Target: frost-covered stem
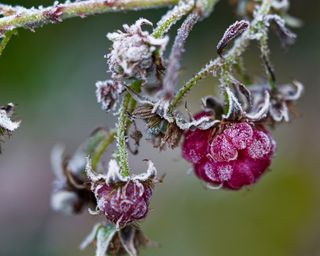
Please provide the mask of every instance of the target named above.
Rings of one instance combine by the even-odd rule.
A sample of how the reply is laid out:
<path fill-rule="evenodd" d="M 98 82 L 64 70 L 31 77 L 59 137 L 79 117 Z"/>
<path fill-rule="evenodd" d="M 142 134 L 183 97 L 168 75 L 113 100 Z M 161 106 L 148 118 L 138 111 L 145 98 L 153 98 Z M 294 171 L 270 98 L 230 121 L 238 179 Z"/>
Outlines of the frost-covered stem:
<path fill-rule="evenodd" d="M 111 130 L 108 135 L 109 136 L 106 136 L 104 140 L 99 144 L 98 148 L 97 148 L 92 156 L 91 161 L 93 170 L 96 170 L 96 168 L 99 162 L 101 157 L 104 153 L 110 144 L 114 141 L 116 133 L 114 130 Z"/>
<path fill-rule="evenodd" d="M 121 170 L 121 174 L 124 176 L 129 176 L 128 155 L 126 147 L 127 133 L 127 132 L 130 122 L 128 115 L 133 109 L 135 105 L 135 100 L 131 97 L 130 93 L 127 92 L 125 95 L 121 104 L 117 127 L 117 133 L 116 137 L 118 150 L 117 153 L 117 160 Z M 130 87 L 133 91 L 138 92 L 140 89 L 142 82 L 140 81 L 133 81 Z"/>
<path fill-rule="evenodd" d="M 269 83 L 273 91 L 274 90 L 276 89 L 276 80 L 273 67 L 271 63 L 270 56 L 270 51 L 268 45 L 267 31 L 264 31 L 259 41 L 260 45 L 261 53 L 261 57 L 264 63 L 263 63 L 265 67 L 266 73 L 266 74 L 268 77 Z"/>
<path fill-rule="evenodd" d="M 263 0 L 261 5 L 256 14 L 254 19 L 251 21 L 249 29 L 242 34 L 239 39 L 237 39 L 232 48 L 225 54 L 223 58 L 219 57 L 211 61 L 182 87 L 180 89 L 176 94 L 174 98 L 171 102 L 169 108 L 169 113 L 173 113 L 172 112 L 176 106 L 177 107 L 187 92 L 200 80 L 206 77 L 211 73 L 220 76 L 233 65 L 236 64 L 238 59 L 243 53 L 247 48 L 251 39 L 250 36 L 254 35 L 260 26 L 264 26 L 262 17 L 263 17 L 269 13 L 271 6 L 271 0 Z"/>
<path fill-rule="evenodd" d="M 173 111 L 179 104 L 185 95 L 197 82 L 206 77 L 210 74 L 209 70 L 206 67 L 201 70 L 193 77 L 178 91 L 173 99 L 170 104 L 168 111 L 170 113 L 174 112 Z"/>
<path fill-rule="evenodd" d="M 0 18 L 0 35 L 7 31 L 19 28 L 35 29 L 49 23 L 55 23 L 70 18 L 77 17 L 81 17 L 108 12 L 128 10 L 132 10 L 152 8 L 165 6 L 176 5 L 179 0 L 115 0 L 117 1 L 109 0 L 85 0 L 87 1 L 69 2 L 69 1 L 63 4 L 59 4 L 44 8 L 34 8 L 19 12 L 17 15 L 12 15 Z"/>
<path fill-rule="evenodd" d="M 154 30 L 152 34 L 155 38 L 161 38 L 164 34 L 168 32 L 171 27 L 185 15 L 189 13 L 194 7 L 194 1 L 190 0 L 186 2 L 184 1 L 180 1 L 178 5 L 177 5 L 172 9 L 168 11 L 166 15 L 163 16 L 161 20 L 157 23 L 157 27 Z"/>
<path fill-rule="evenodd" d="M 0 43 L 0 56 L 1 56 L 5 48 L 9 42 L 11 38 L 15 33 L 15 30 L 10 31 L 6 32 Z"/>
<path fill-rule="evenodd" d="M 164 78 L 164 82 L 163 93 L 165 98 L 170 99 L 173 97 L 174 91 L 176 86 L 178 82 L 178 76 L 181 64 L 180 63 L 186 40 L 194 25 L 196 24 L 200 17 L 199 13 L 195 11 L 188 16 L 179 29 L 176 36 L 169 59 L 166 76 Z"/>

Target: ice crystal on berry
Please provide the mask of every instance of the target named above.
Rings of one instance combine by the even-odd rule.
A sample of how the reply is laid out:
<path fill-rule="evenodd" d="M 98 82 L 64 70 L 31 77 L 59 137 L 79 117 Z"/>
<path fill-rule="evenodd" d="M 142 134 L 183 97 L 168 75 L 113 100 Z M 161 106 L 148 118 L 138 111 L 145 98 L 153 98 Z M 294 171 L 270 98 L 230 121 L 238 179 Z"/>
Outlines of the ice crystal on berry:
<path fill-rule="evenodd" d="M 242 121 L 243 122 L 232 122 L 222 123 L 217 127 L 206 130 L 197 129 L 194 131 L 186 131 L 182 148 L 182 154 L 184 158 L 193 164 L 196 175 L 210 185 L 218 185 L 225 188 L 236 190 L 242 188 L 243 186 L 253 184 L 264 173 L 271 163 L 271 158 L 275 150 L 275 143 L 270 135 L 262 126 Z"/>

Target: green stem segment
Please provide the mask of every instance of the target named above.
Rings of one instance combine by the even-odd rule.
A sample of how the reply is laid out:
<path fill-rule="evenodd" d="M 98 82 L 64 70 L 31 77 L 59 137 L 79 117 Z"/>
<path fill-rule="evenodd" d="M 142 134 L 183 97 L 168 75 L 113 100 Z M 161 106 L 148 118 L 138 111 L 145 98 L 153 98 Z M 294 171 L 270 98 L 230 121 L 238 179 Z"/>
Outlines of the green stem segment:
<path fill-rule="evenodd" d="M 153 8 L 174 5 L 178 4 L 178 0 L 119 0 L 115 1 L 97 0 L 85 0 L 87 1 L 69 2 L 62 4 L 54 5 L 46 8 L 26 9 L 26 11 L 22 11 L 19 15 L 12 15 L 0 18 L 0 34 L 18 28 L 34 29 L 49 23 L 55 23 L 69 18 L 78 17 L 85 17 L 91 15 L 117 11 L 132 10 Z"/>
<path fill-rule="evenodd" d="M 120 108 L 120 113 L 118 121 L 117 133 L 116 137 L 117 141 L 117 145 L 118 149 L 116 157 L 117 157 L 117 161 L 120 167 L 122 176 L 129 176 L 128 154 L 126 149 L 126 145 L 127 131 L 129 127 L 131 122 L 128 116 L 128 113 L 132 112 L 136 104 L 136 101 L 131 97 L 130 93 L 127 92 L 124 97 Z M 138 93 L 140 89 L 142 84 L 142 81 L 135 81 L 133 83 L 132 81 L 130 88 L 134 91 Z"/>
<path fill-rule="evenodd" d="M 209 75 L 209 70 L 205 69 L 203 69 L 199 72 L 186 83 L 176 94 L 174 98 L 171 102 L 168 111 L 170 113 L 174 112 L 173 111 L 179 104 L 185 95 L 197 82 L 206 77 Z"/>

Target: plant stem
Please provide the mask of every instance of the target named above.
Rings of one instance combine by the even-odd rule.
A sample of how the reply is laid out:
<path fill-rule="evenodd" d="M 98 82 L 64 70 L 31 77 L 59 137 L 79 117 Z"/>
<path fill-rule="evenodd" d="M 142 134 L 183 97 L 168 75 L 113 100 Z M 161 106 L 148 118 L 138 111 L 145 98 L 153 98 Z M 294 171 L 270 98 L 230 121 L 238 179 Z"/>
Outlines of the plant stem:
<path fill-rule="evenodd" d="M 185 20 L 182 25 L 179 29 L 172 48 L 169 58 L 168 62 L 167 71 L 163 81 L 163 93 L 165 98 L 170 99 L 173 97 L 176 85 L 178 84 L 178 75 L 181 65 L 180 63 L 186 40 L 190 33 L 193 27 L 198 21 L 200 17 L 199 12 L 191 12 Z"/>
<path fill-rule="evenodd" d="M 199 81 L 204 78 L 208 76 L 210 71 L 205 67 L 193 77 L 178 91 L 173 99 L 170 104 L 168 111 L 170 113 L 172 113 L 175 108 L 176 108 L 183 98 L 188 91 Z"/>
<path fill-rule="evenodd" d="M 185 15 L 192 11 L 194 7 L 194 2 L 190 0 L 190 3 L 186 3 L 182 1 L 179 1 L 181 2 L 172 9 L 173 10 L 168 11 L 166 15 L 163 16 L 161 20 L 157 23 L 157 26 L 154 30 L 152 34 L 155 38 L 161 38 L 164 34 L 168 32 L 171 27 L 172 26 Z"/>
<path fill-rule="evenodd" d="M 102 0 L 85 0 L 87 1 L 73 2 L 68 2 L 44 8 L 40 8 L 28 9 L 20 11 L 18 15 L 12 15 L 0 18 L 0 35 L 8 31 L 18 28 L 34 29 L 49 23 L 55 23 L 69 18 L 78 17 L 85 17 L 90 15 L 99 14 L 107 12 L 153 8 L 165 6 L 176 5 L 178 0 Z"/>
<path fill-rule="evenodd" d="M 110 144 L 114 141 L 116 132 L 113 130 L 111 130 L 107 136 L 105 138 L 99 145 L 92 156 L 91 162 L 92 160 L 92 166 L 93 170 L 96 170 L 96 168 L 101 157 L 104 153 Z"/>
<path fill-rule="evenodd" d="M 117 135 L 116 135 L 118 151 L 117 152 L 117 161 L 120 167 L 122 176 L 129 176 L 128 155 L 126 148 L 127 131 L 131 121 L 128 117 L 128 113 L 133 110 L 136 103 L 136 101 L 131 97 L 130 93 L 127 92 L 125 95 L 121 104 L 119 118 L 118 117 Z M 131 83 L 130 87 L 133 91 L 137 92 L 139 91 L 141 87 L 142 81 L 135 81 Z"/>
<path fill-rule="evenodd" d="M 236 64 L 237 60 L 243 53 L 247 48 L 251 39 L 250 36 L 255 33 L 258 28 L 264 23 L 261 18 L 269 13 L 271 6 L 271 0 L 263 0 L 261 5 L 255 17 L 250 24 L 250 28 L 241 35 L 239 39 L 237 39 L 232 48 L 225 54 L 224 58 L 218 57 L 210 62 L 193 77 L 182 87 L 180 89 L 176 94 L 169 106 L 168 112 L 170 115 L 173 111 L 179 104 L 187 92 L 200 80 L 206 77 L 211 73 L 215 75 L 221 76 L 224 71 L 232 68 L 232 65 Z"/>

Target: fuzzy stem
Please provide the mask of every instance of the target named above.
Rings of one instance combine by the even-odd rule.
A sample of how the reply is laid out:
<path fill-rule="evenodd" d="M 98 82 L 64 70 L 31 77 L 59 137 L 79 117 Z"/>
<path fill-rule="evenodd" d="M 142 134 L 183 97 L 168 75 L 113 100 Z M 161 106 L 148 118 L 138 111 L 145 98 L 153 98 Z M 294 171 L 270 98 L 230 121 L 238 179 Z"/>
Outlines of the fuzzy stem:
<path fill-rule="evenodd" d="M 163 92 L 165 98 L 170 99 L 173 97 L 175 87 L 178 83 L 178 75 L 180 68 L 181 64 L 180 63 L 186 40 L 193 27 L 197 22 L 199 20 L 200 16 L 198 12 L 193 12 L 187 17 L 178 31 L 172 49 L 169 59 L 166 76 L 164 77 L 164 81 L 163 83 L 164 85 Z"/>
<path fill-rule="evenodd" d="M 19 12 L 19 15 L 12 15 L 0 18 L 0 35 L 8 31 L 18 28 L 34 29 L 49 23 L 55 23 L 69 18 L 78 17 L 85 17 L 91 15 L 117 11 L 132 10 L 153 8 L 165 6 L 176 5 L 179 0 L 119 0 L 115 1 L 111 0 L 85 0 L 87 1 L 73 2 L 67 2 L 63 4 L 54 5 L 49 7 L 43 8 L 27 9 L 24 11 Z"/>
<path fill-rule="evenodd" d="M 92 166 L 93 170 L 96 170 L 96 168 L 101 157 L 104 153 L 110 144 L 114 141 L 116 132 L 113 130 L 109 132 L 108 136 L 105 137 L 105 138 L 99 145 L 92 156 Z"/>
<path fill-rule="evenodd" d="M 224 71 L 231 69 L 232 65 L 236 64 L 238 59 L 248 47 L 250 39 L 250 35 L 254 34 L 261 26 L 263 22 L 261 18 L 269 13 L 271 6 L 271 0 L 263 0 L 261 5 L 255 17 L 250 24 L 250 28 L 241 35 L 239 39 L 237 39 L 232 48 L 225 54 L 224 58 L 218 57 L 214 60 L 211 61 L 182 87 L 180 89 L 176 94 L 174 98 L 171 102 L 169 106 L 169 113 L 172 113 L 175 107 L 177 107 L 187 92 L 200 80 L 206 77 L 211 73 L 219 76 L 223 75 Z"/>
<path fill-rule="evenodd" d="M 117 154 L 117 160 L 120 167 L 122 176 L 129 176 L 128 155 L 126 148 L 127 129 L 128 129 L 130 122 L 130 121 L 128 117 L 128 112 L 132 111 L 134 109 L 135 103 L 136 105 L 135 100 L 131 97 L 130 93 L 127 92 L 124 97 L 120 108 L 120 114 L 118 119 L 117 134 L 116 136 L 118 149 Z M 132 82 L 130 87 L 133 91 L 138 92 L 140 89 L 142 82 L 140 81 L 136 81 Z"/>
<path fill-rule="evenodd" d="M 168 111 L 170 113 L 174 112 L 173 111 L 179 104 L 185 95 L 197 82 L 206 77 L 210 74 L 209 70 L 205 67 L 187 82 L 176 94 L 174 98 L 171 102 Z"/>
<path fill-rule="evenodd" d="M 164 15 L 162 19 L 157 23 L 157 27 L 154 30 L 152 34 L 155 38 L 160 38 L 167 32 L 168 32 L 171 27 L 185 15 L 192 11 L 194 7 L 194 2 L 190 0 L 190 3 L 185 3 L 184 1 L 180 1 L 178 5 L 177 5 L 172 9 L 168 11 L 166 15 Z"/>

